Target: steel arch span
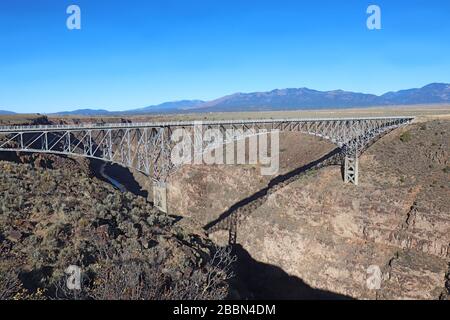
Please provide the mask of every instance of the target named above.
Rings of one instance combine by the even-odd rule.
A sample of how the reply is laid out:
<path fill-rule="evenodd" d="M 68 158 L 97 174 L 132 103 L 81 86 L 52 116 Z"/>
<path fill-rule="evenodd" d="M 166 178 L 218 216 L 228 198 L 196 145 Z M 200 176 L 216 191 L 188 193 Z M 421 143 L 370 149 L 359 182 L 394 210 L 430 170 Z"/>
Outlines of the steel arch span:
<path fill-rule="evenodd" d="M 207 147 L 203 143 L 203 129 L 216 129 L 223 133 L 224 143 L 243 139 L 262 130 L 268 132 L 276 130 L 298 132 L 319 137 L 330 141 L 339 147 L 345 155 L 344 166 L 344 180 L 358 185 L 358 157 L 370 142 L 392 130 L 413 122 L 414 116 L 398 117 L 333 118 L 301 119 L 266 119 L 256 120 L 198 121 L 98 124 L 87 123 L 78 125 L 0 126 L 0 151 L 47 153 L 93 158 L 121 165 L 141 172 L 149 176 L 164 193 L 154 204 L 166 212 L 165 185 L 168 177 L 177 165 L 172 163 L 171 154 L 174 144 L 172 133 L 177 129 L 183 129 L 191 135 L 193 141 L 202 141 L 202 148 Z M 239 133 L 230 136 L 230 131 Z M 202 130 L 197 130 L 200 125 Z"/>

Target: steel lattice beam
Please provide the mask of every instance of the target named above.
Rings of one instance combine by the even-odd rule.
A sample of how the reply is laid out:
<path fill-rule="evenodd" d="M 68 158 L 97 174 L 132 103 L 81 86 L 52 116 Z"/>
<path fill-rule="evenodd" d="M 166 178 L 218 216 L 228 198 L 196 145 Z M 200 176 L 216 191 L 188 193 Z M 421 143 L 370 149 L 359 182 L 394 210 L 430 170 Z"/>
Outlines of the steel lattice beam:
<path fill-rule="evenodd" d="M 201 150 L 217 148 L 220 144 L 205 146 L 200 132 L 196 132 L 196 127 L 200 124 L 205 128 L 215 128 L 220 130 L 225 138 L 222 145 L 257 134 L 262 130 L 268 130 L 293 131 L 311 135 L 326 139 L 339 146 L 345 155 L 345 181 L 358 184 L 358 172 L 357 165 L 358 157 L 371 141 L 396 128 L 410 123 L 415 117 L 406 117 L 338 118 L 306 119 L 271 119 L 249 120 L 213 121 L 194 121 L 147 123 L 89 124 L 72 125 L 26 126 L 6 126 L 0 127 L 0 151 L 31 152 L 49 153 L 78 156 L 93 158 L 115 163 L 144 173 L 153 179 L 160 187 L 164 187 L 168 177 L 174 168 L 170 158 L 171 152 L 174 144 L 170 137 L 173 130 L 183 128 L 192 135 L 192 142 L 201 144 Z M 239 134 L 228 135 L 231 128 Z"/>

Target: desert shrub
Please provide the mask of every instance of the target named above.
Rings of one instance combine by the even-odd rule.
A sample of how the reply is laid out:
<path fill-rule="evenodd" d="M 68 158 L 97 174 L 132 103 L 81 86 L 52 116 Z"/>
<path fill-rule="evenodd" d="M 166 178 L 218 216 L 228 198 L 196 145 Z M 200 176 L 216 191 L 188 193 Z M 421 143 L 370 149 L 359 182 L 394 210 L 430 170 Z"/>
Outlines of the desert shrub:
<path fill-rule="evenodd" d="M 231 248 L 216 248 L 210 260 L 203 266 L 193 271 L 188 275 L 184 275 L 179 272 L 170 272 L 165 269 L 160 259 L 144 259 L 134 256 L 126 251 L 112 253 L 111 247 L 103 251 L 101 260 L 91 275 L 82 275 L 82 289 L 73 291 L 67 289 L 65 284 L 67 277 L 62 277 L 55 283 L 54 290 L 56 299 L 85 299 L 108 300 L 195 300 L 224 299 L 228 293 L 228 286 L 227 282 L 233 275 L 231 269 L 236 258 L 231 253 Z"/>
<path fill-rule="evenodd" d="M 412 136 L 410 132 L 411 131 L 407 131 L 405 132 L 400 135 L 400 139 L 401 141 L 406 143 L 407 142 L 408 142 L 412 140 Z"/>
<path fill-rule="evenodd" d="M 23 287 L 23 284 L 19 277 L 19 273 L 10 266 L 3 265 L 0 269 L 0 300 L 46 300 L 45 290 L 41 288 L 37 288 L 35 291 L 31 292 Z"/>
<path fill-rule="evenodd" d="M 232 267 L 236 260 L 236 257 L 231 254 L 231 248 L 221 247 L 223 248 L 217 248 L 213 254 L 211 260 L 207 263 L 203 269 L 195 270 L 191 276 L 182 280 L 175 282 L 168 293 L 167 298 L 178 300 L 220 300 L 225 299 L 228 293 L 228 281 L 234 276 L 232 272 Z"/>
<path fill-rule="evenodd" d="M 21 290 L 21 283 L 19 279 L 17 274 L 14 271 L 10 270 L 6 270 L 2 269 L 1 271 L 0 269 L 0 300 L 10 300 L 14 298 Z"/>
<path fill-rule="evenodd" d="M 99 267 L 92 288 L 89 288 L 89 294 L 92 298 L 100 300 L 154 300 L 164 296 L 165 284 L 168 279 L 158 268 L 142 260 L 136 259 L 124 255 L 106 259 Z"/>

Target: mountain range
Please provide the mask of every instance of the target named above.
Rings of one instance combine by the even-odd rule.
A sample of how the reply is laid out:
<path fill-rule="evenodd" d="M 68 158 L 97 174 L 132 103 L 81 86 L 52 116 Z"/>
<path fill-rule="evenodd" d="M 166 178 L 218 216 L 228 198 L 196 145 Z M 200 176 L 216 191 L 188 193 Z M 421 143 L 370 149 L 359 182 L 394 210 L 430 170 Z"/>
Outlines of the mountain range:
<path fill-rule="evenodd" d="M 326 91 L 319 91 L 306 88 L 300 88 L 278 89 L 267 92 L 237 93 L 219 98 L 211 101 L 193 100 L 184 100 L 172 102 L 167 102 L 157 105 L 118 112 L 110 112 L 106 110 L 83 109 L 67 112 L 58 112 L 57 115 L 83 115 L 87 116 L 110 115 L 130 115 L 164 113 L 222 112 L 235 111 L 268 111 L 305 109 L 366 107 L 398 105 L 433 104 L 443 104 L 450 103 L 450 84 L 444 83 L 433 83 L 423 87 L 386 93 L 382 95 L 367 94 L 340 90 Z M 5 111 L 0 111 L 3 115 Z"/>
<path fill-rule="evenodd" d="M 0 115 L 12 115 L 16 113 L 4 110 L 0 110 Z"/>
<path fill-rule="evenodd" d="M 395 92 L 389 92 L 380 96 L 369 94 L 350 92 L 341 90 L 327 91 L 322 91 L 312 90 L 307 88 L 274 90 L 269 92 L 243 93 L 239 93 L 224 97 L 204 104 L 198 107 L 205 111 L 229 111 L 258 110 L 284 110 L 307 109 L 330 108 L 342 108 L 399 105 L 406 105 L 431 103 L 450 103 L 450 84 L 442 84 L 434 83 L 418 89 L 412 89 Z"/>

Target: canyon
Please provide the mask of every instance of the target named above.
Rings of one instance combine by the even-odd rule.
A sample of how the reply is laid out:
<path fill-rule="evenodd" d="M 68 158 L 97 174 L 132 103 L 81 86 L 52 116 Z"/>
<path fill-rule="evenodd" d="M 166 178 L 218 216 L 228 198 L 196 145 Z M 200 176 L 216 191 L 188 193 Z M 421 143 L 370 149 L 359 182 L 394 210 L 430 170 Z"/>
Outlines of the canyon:
<path fill-rule="evenodd" d="M 237 233 L 237 245 L 254 260 L 274 267 L 316 289 L 328 291 L 348 297 L 370 299 L 437 299 L 448 294 L 445 288 L 448 277 L 450 257 L 450 192 L 449 159 L 450 123 L 446 121 L 431 121 L 417 124 L 390 133 L 368 149 L 360 159 L 361 180 L 359 186 L 343 185 L 339 166 L 330 166 L 306 172 L 290 183 L 276 190 L 270 191 L 263 201 L 238 212 L 240 221 Z M 168 196 L 172 205 L 171 210 L 196 221 L 203 226 L 217 218 L 235 204 L 266 187 L 271 179 L 258 175 L 257 167 L 203 167 L 189 166 L 175 173 Z M 292 135 L 281 138 L 281 166 L 284 173 L 306 164 L 331 151 L 333 147 L 326 142 L 309 137 Z M 251 298 L 305 298 L 304 293 L 286 289 L 292 287 L 289 280 L 282 282 L 283 276 L 271 275 L 247 270 L 245 277 Z M 382 281 L 380 290 L 370 290 L 366 284 L 369 274 L 368 267 L 375 265 L 382 271 Z M 218 232 L 210 235 L 217 243 L 226 244 L 228 232 Z"/>
<path fill-rule="evenodd" d="M 282 133 L 280 137 L 280 172 L 278 177 L 260 176 L 259 164 L 247 165 L 184 165 L 170 177 L 168 193 L 170 217 L 174 219 L 174 226 L 198 235 L 221 246 L 228 245 L 228 231 L 207 232 L 205 226 L 229 213 L 238 217 L 237 242 L 232 249 L 237 258 L 234 268 L 235 277 L 230 280 L 229 299 L 449 299 L 450 275 L 450 165 L 449 161 L 450 121 L 445 117 L 420 118 L 410 126 L 393 131 L 370 146 L 360 159 L 361 180 L 358 186 L 343 184 L 340 165 L 330 164 L 319 167 L 309 166 L 334 151 L 335 146 L 325 140 L 296 133 Z M 92 178 L 106 184 L 117 181 L 137 197 L 152 201 L 152 185 L 146 176 L 115 165 L 105 165 L 96 161 L 75 159 L 71 160 L 72 166 L 85 168 Z M 32 163 L 39 167 L 57 167 L 62 158 L 55 156 L 20 155 L 10 161 Z M 374 266 L 381 271 L 381 288 L 373 289 L 367 284 Z"/>

